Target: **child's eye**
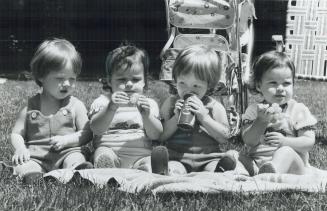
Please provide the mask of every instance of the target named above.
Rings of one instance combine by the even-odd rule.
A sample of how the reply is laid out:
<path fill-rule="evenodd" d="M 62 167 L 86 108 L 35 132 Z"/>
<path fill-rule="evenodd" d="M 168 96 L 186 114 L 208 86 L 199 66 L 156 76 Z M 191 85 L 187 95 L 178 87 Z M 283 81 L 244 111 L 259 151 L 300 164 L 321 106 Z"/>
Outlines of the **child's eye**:
<path fill-rule="evenodd" d="M 272 85 L 276 85 L 278 83 L 274 81 L 270 81 L 269 84 Z"/>
<path fill-rule="evenodd" d="M 138 78 L 134 78 L 133 80 L 132 78 L 132 82 L 136 83 L 140 81 L 142 79 Z"/>
<path fill-rule="evenodd" d="M 60 77 L 57 77 L 56 80 L 60 81 L 64 81 L 64 78 Z"/>
<path fill-rule="evenodd" d="M 117 81 L 122 82 L 123 82 L 127 79 L 122 78 L 118 78 Z"/>
<path fill-rule="evenodd" d="M 290 82 L 284 82 L 283 85 L 285 86 L 289 86 L 293 84 Z"/>

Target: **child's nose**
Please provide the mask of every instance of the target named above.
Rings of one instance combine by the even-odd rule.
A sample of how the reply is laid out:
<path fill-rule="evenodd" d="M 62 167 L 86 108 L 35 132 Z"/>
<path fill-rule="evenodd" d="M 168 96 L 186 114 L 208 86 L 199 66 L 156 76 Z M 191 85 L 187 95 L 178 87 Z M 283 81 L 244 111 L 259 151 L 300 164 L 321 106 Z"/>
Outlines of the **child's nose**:
<path fill-rule="evenodd" d="M 279 85 L 278 87 L 277 85 L 277 91 L 283 91 L 284 89 L 283 85 Z"/>
<path fill-rule="evenodd" d="M 126 87 L 132 87 L 133 85 L 132 80 L 131 82 L 130 80 L 126 82 Z"/>
<path fill-rule="evenodd" d="M 63 83 L 63 86 L 68 87 L 66 86 L 70 86 L 70 84 L 69 80 L 65 80 Z"/>

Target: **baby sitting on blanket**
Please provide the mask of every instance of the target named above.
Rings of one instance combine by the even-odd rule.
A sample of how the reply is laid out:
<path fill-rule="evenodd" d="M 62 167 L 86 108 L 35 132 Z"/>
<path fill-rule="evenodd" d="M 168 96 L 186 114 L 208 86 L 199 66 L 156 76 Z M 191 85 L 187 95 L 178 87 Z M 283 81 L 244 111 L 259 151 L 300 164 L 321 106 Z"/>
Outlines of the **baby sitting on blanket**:
<path fill-rule="evenodd" d="M 152 140 L 157 140 L 162 131 L 162 126 L 159 116 L 159 108 L 155 100 L 144 95 L 147 85 L 147 78 L 149 63 L 149 58 L 146 51 L 129 44 L 115 49 L 108 54 L 106 61 L 106 68 L 108 87 L 108 91 L 106 95 L 102 95 L 92 103 L 90 114 L 91 118 L 90 122 L 91 128 L 95 136 L 93 143 L 95 150 L 93 157 L 94 168 L 128 168 L 139 169 L 151 172 L 150 157 L 152 146 Z"/>
<path fill-rule="evenodd" d="M 293 98 L 293 89 L 295 70 L 293 62 L 288 58 L 286 54 L 279 52 L 271 51 L 265 53 L 258 58 L 254 64 L 253 69 L 251 89 L 254 93 L 260 94 L 264 100 L 260 103 L 250 105 L 243 116 L 243 128 L 242 137 L 247 147 L 247 152 L 245 157 L 243 157 L 243 163 L 251 175 L 263 173 L 280 173 L 305 174 L 306 167 L 309 166 L 309 152 L 312 148 L 315 142 L 315 136 L 314 127 L 317 121 L 304 104 L 296 102 Z"/>

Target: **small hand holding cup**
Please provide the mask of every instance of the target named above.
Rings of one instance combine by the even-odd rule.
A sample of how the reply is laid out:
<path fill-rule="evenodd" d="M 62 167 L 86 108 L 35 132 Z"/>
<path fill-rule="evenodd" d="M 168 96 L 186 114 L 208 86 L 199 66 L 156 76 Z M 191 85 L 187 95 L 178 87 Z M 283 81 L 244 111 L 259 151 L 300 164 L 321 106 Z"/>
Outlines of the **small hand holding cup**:
<path fill-rule="evenodd" d="M 184 99 L 178 99 L 175 104 L 174 110 L 174 114 L 177 116 L 181 115 L 180 114 L 180 112 L 184 104 Z"/>
<path fill-rule="evenodd" d="M 209 111 L 208 110 L 203 103 L 196 95 L 193 95 L 187 99 L 187 103 L 190 108 L 189 109 L 191 112 L 195 114 L 198 120 L 202 121 L 207 114 L 208 116 Z"/>
<path fill-rule="evenodd" d="M 195 117 L 193 112 L 192 111 L 192 104 L 194 105 L 194 103 L 192 103 L 190 104 L 190 100 L 193 95 L 194 94 L 185 94 L 184 97 L 183 104 L 182 104 L 180 109 L 179 110 L 178 121 L 177 125 L 180 129 L 185 130 L 192 130 L 194 126 L 195 121 Z M 176 105 L 177 107 L 177 102 L 175 105 L 175 110 L 177 110 Z M 193 107 L 193 109 L 194 111 L 195 109 Z M 181 100 L 180 103 L 182 102 Z M 179 104 L 178 106 L 180 106 Z"/>

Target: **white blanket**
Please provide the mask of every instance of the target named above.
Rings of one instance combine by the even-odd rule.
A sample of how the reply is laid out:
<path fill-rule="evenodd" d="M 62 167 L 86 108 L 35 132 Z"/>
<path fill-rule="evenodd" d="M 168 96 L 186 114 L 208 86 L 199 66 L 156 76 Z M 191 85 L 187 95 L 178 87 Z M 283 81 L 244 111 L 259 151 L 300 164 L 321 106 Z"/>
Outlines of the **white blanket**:
<path fill-rule="evenodd" d="M 145 191 L 150 191 L 155 194 L 157 193 L 178 192 L 192 193 L 199 192 L 208 193 L 231 192 L 254 193 L 261 193 L 275 191 L 288 190 L 310 192 L 326 192 L 325 188 L 327 181 L 327 171 L 321 170 L 311 167 L 306 175 L 276 174 L 262 174 L 252 177 L 236 174 L 232 172 L 219 173 L 203 172 L 190 173 L 182 176 L 166 176 L 149 173 L 143 171 L 132 169 L 90 169 L 77 171 L 68 169 L 54 170 L 44 175 L 45 178 L 53 178 L 64 184 L 76 181 L 88 181 L 95 185 L 102 187 L 109 184 L 116 184 L 120 190 L 132 193 L 137 193 Z"/>

